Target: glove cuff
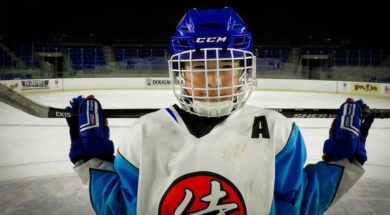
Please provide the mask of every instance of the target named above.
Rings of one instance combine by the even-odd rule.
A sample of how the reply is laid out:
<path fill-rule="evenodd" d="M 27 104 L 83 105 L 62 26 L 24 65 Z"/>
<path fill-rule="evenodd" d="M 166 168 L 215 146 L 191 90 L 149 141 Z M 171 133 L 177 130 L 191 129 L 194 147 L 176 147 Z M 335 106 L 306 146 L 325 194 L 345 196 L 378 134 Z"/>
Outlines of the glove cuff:
<path fill-rule="evenodd" d="M 114 146 L 112 141 L 108 139 L 102 138 L 91 138 L 85 137 L 87 138 L 81 138 L 81 142 L 83 146 L 84 149 L 88 155 L 89 158 L 95 157 L 106 161 L 113 162 L 114 152 Z"/>
<path fill-rule="evenodd" d="M 69 153 L 69 157 L 72 163 L 74 164 L 78 161 L 83 160 L 85 161 L 90 159 L 90 157 L 86 154 L 82 144 L 81 139 L 78 139 L 71 142 L 71 148 Z"/>

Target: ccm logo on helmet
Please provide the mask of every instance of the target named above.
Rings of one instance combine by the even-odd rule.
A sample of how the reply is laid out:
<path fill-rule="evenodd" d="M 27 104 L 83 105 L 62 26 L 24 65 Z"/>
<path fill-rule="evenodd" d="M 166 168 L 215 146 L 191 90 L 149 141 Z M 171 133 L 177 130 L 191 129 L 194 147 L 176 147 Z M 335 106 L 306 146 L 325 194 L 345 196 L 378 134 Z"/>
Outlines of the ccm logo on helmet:
<path fill-rule="evenodd" d="M 227 37 L 199 37 L 196 39 L 196 43 L 211 43 L 226 42 Z"/>

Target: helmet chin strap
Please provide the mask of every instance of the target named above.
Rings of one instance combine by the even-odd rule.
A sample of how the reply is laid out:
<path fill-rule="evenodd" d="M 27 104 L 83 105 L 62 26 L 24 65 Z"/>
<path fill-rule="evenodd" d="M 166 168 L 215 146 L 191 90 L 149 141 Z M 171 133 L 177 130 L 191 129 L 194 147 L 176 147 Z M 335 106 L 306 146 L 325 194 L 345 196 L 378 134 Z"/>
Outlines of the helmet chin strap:
<path fill-rule="evenodd" d="M 192 103 L 194 112 L 198 114 L 199 116 L 210 117 L 219 117 L 223 116 L 228 115 L 233 111 L 234 106 L 234 102 L 231 100 L 216 102 L 206 102 L 194 100 Z"/>

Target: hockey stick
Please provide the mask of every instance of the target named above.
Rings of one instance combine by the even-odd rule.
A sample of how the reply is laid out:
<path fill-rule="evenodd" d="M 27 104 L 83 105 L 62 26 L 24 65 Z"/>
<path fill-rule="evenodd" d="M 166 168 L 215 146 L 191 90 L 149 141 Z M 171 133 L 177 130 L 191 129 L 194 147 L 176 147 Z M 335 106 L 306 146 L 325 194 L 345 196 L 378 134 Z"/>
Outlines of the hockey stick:
<path fill-rule="evenodd" d="M 54 108 L 46 105 L 39 104 L 16 92 L 8 88 L 2 84 L 0 84 L 0 101 L 5 103 L 15 108 L 32 115 L 37 117 L 44 118 L 67 118 L 78 113 L 74 113 L 65 109 Z M 281 109 L 270 109 L 279 112 L 287 117 L 292 118 L 335 118 L 339 110 L 337 109 L 288 109 L 283 108 Z M 105 117 L 110 118 L 137 118 L 149 113 L 156 111 L 160 109 L 106 109 L 103 110 Z M 375 118 L 390 118 L 390 109 L 370 109 L 368 114 L 373 114 Z"/>

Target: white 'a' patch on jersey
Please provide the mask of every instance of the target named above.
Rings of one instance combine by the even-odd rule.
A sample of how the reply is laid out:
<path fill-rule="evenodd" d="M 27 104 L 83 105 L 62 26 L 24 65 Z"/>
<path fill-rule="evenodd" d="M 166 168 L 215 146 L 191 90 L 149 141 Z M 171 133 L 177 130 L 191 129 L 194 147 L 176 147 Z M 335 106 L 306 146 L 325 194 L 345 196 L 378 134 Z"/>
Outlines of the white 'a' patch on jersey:
<path fill-rule="evenodd" d="M 235 211 L 244 214 L 269 214 L 272 204 L 274 186 L 275 166 L 275 157 L 285 146 L 292 130 L 293 122 L 276 112 L 249 106 L 245 107 L 235 112 L 206 135 L 200 138 L 194 138 L 172 106 L 170 109 L 176 118 L 170 115 L 165 109 L 141 117 L 130 129 L 128 137 L 119 148 L 119 152 L 122 156 L 139 169 L 139 174 L 137 214 L 204 214 L 211 211 L 218 211 L 226 213 Z"/>

